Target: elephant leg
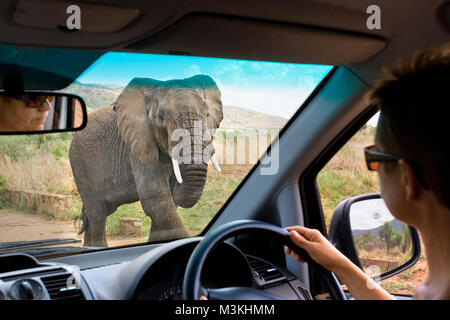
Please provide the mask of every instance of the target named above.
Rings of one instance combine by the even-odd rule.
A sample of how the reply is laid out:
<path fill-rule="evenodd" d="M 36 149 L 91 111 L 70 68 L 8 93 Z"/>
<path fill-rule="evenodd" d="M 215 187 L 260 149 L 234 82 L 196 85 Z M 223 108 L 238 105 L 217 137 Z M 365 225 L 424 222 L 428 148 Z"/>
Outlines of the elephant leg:
<path fill-rule="evenodd" d="M 153 212 L 150 216 L 152 220 L 151 228 L 149 236 L 149 242 L 169 240 L 173 239 L 189 237 L 189 235 L 182 222 L 171 199 L 170 200 L 173 204 L 160 202 L 156 204 L 151 200 L 141 200 L 142 206 L 145 212 Z"/>
<path fill-rule="evenodd" d="M 85 212 L 87 216 L 87 226 L 84 235 L 84 246 L 107 247 L 105 225 L 108 214 L 101 206 L 98 205 L 94 206 L 85 206 L 86 210 Z"/>
<path fill-rule="evenodd" d="M 138 160 L 131 159 L 136 185 L 143 210 L 152 220 L 149 238 L 149 242 L 167 240 L 188 237 L 189 235 L 180 218 L 173 200 L 172 195 L 167 177 L 162 173 L 165 171 L 158 168 L 152 168 L 144 165 Z"/>

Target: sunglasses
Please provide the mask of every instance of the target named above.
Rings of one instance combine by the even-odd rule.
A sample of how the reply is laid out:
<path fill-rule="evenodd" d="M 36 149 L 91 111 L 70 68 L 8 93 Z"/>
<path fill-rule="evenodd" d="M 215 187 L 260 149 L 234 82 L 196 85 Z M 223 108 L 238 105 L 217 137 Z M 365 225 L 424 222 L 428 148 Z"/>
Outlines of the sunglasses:
<path fill-rule="evenodd" d="M 369 171 L 377 171 L 380 163 L 383 162 L 393 162 L 397 161 L 401 159 L 406 159 L 410 163 L 417 178 L 422 187 L 427 190 L 431 189 L 429 184 L 421 172 L 423 172 L 419 168 L 416 163 L 408 159 L 396 156 L 386 153 L 377 151 L 375 144 L 364 149 L 364 153 L 367 167 Z"/>
<path fill-rule="evenodd" d="M 54 97 L 45 96 L 37 95 L 17 95 L 12 98 L 25 102 L 26 106 L 30 108 L 38 108 L 43 105 L 43 104 L 47 99 L 50 103 L 54 98 Z"/>
<path fill-rule="evenodd" d="M 379 164 L 382 162 L 394 162 L 400 160 L 401 158 L 397 156 L 390 154 L 378 151 L 377 150 L 375 145 L 371 145 L 373 146 L 366 147 L 364 150 L 365 160 L 369 171 L 374 171 L 378 170 Z"/>

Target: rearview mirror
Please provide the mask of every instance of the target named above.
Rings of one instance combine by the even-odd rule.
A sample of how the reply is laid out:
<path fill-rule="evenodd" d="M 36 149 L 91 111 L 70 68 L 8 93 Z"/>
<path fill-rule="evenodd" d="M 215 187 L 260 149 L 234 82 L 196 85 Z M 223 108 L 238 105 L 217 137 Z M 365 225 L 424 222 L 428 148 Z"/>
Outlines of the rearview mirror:
<path fill-rule="evenodd" d="M 417 231 L 413 228 L 394 218 L 379 194 L 368 194 L 347 199 L 340 203 L 334 212 L 330 226 L 329 239 L 335 246 L 367 274 L 373 277 L 378 277 L 382 280 L 401 272 L 415 264 L 420 257 L 420 241 Z"/>
<path fill-rule="evenodd" d="M 40 92 L 33 91 L 17 94 L 11 94 L 4 92 L 0 92 L 0 134 L 41 133 L 59 132 L 80 130 L 85 127 L 87 120 L 87 115 L 86 106 L 82 98 L 75 95 L 69 94 L 50 92 Z"/>

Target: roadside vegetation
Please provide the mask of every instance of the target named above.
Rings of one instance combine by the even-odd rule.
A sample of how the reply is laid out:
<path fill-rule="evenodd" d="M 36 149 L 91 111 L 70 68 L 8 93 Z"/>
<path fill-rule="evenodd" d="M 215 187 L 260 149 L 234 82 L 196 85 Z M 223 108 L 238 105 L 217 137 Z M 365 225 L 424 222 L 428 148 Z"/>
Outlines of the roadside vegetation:
<path fill-rule="evenodd" d="M 324 212 L 325 221 L 328 231 L 334 209 L 342 201 L 351 197 L 363 194 L 379 192 L 377 173 L 368 171 L 365 163 L 363 151 L 364 147 L 373 144 L 375 131 L 375 127 L 365 125 L 360 131 L 347 142 L 344 146 L 327 164 L 320 172 L 317 178 L 317 182 Z"/>

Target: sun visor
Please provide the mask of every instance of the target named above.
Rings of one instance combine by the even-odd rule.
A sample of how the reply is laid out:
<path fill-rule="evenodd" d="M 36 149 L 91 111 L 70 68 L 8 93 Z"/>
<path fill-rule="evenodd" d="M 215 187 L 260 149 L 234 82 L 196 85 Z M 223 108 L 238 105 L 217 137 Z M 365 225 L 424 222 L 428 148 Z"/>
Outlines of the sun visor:
<path fill-rule="evenodd" d="M 16 80 L 18 75 L 23 79 L 23 88 L 27 90 L 59 90 L 65 88 L 71 83 L 95 61 L 104 53 L 97 51 L 90 51 L 59 49 L 52 48 L 48 49 L 25 49 L 2 45 L 0 48 L 0 89 L 4 90 L 4 81 L 7 74 Z"/>
<path fill-rule="evenodd" d="M 49 0 L 22 0 L 17 3 L 14 13 L 13 20 L 17 25 L 34 28 L 57 29 L 65 26 L 67 18 L 67 9 L 72 5 L 76 4 L 80 13 L 83 12 L 82 32 L 117 32 L 135 20 L 141 12 L 135 8 L 120 7 L 108 5 L 94 4 L 80 2 L 57 0 L 59 1 Z"/>
<path fill-rule="evenodd" d="M 222 15 L 197 13 L 187 15 L 168 27 L 146 38 L 128 45 L 126 49 L 165 54 L 182 54 L 196 56 L 208 56 L 239 59 L 287 62 L 295 62 L 319 64 L 331 64 L 336 65 L 360 62 L 376 54 L 385 46 L 386 41 L 378 35 L 360 33 L 289 23 L 253 19 Z"/>

